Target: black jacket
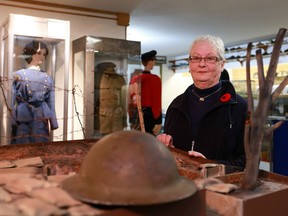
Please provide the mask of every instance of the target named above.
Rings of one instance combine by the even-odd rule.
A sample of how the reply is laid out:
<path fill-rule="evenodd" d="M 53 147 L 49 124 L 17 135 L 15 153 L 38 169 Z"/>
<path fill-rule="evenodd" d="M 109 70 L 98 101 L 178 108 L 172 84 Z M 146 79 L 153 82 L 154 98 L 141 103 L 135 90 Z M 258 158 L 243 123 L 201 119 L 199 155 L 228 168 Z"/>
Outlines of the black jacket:
<path fill-rule="evenodd" d="M 175 98 L 170 105 L 166 114 L 164 128 L 164 133 L 171 135 L 173 138 L 173 145 L 177 148 L 187 151 L 191 150 L 192 141 L 195 141 L 194 150 L 200 152 L 208 159 L 214 160 L 224 164 L 243 167 L 245 166 L 244 136 L 245 122 L 247 110 L 247 101 L 236 93 L 232 84 L 228 81 L 222 81 L 222 87 L 219 92 L 215 102 L 210 106 L 209 104 L 209 111 L 204 114 L 196 133 L 192 133 L 192 121 L 189 109 L 193 112 L 193 106 L 191 110 L 191 100 L 196 99 L 192 92 L 193 85 L 189 86 L 184 93 Z M 202 104 L 206 102 L 198 102 Z"/>

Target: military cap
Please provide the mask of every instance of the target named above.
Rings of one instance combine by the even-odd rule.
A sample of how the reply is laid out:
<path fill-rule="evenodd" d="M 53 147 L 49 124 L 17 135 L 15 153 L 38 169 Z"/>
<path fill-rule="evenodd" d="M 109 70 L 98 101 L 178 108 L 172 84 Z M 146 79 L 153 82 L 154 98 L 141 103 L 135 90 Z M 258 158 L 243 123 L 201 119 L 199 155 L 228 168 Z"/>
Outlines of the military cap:
<path fill-rule="evenodd" d="M 149 60 L 152 59 L 150 60 L 154 59 L 157 53 L 157 51 L 153 50 L 150 51 L 145 53 L 144 52 L 141 56 L 141 60 L 143 61 L 144 60 Z"/>

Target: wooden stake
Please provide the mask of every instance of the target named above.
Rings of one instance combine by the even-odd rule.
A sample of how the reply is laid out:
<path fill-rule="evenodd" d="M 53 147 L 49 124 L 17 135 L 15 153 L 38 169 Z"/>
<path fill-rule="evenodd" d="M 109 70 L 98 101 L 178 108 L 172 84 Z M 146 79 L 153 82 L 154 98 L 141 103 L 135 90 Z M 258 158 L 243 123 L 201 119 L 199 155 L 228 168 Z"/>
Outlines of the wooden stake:
<path fill-rule="evenodd" d="M 134 83 L 133 85 L 136 98 L 137 107 L 140 124 L 140 127 L 142 132 L 145 132 L 145 127 L 143 115 L 141 103 L 141 96 L 139 91 L 139 87 L 137 83 Z"/>

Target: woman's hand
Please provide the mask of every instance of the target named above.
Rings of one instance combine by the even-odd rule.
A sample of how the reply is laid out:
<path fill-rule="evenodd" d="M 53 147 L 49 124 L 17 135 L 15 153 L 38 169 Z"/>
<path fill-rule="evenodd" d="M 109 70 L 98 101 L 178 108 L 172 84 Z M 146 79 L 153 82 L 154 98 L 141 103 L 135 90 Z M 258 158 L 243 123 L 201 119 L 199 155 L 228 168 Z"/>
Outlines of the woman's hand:
<path fill-rule="evenodd" d="M 201 157 L 205 159 L 207 158 L 201 153 L 196 151 L 188 151 L 188 153 L 190 156 L 197 157 Z"/>
<path fill-rule="evenodd" d="M 172 136 L 164 133 L 165 134 L 159 134 L 157 137 L 157 139 L 168 147 L 173 147 L 174 149 L 173 140 Z M 201 157 L 205 159 L 207 158 L 201 153 L 196 151 L 188 151 L 188 154 L 193 157 Z"/>
<path fill-rule="evenodd" d="M 168 147 L 172 147 L 174 148 L 173 144 L 173 140 L 172 136 L 164 133 L 165 134 L 159 134 L 157 137 L 157 139 Z"/>

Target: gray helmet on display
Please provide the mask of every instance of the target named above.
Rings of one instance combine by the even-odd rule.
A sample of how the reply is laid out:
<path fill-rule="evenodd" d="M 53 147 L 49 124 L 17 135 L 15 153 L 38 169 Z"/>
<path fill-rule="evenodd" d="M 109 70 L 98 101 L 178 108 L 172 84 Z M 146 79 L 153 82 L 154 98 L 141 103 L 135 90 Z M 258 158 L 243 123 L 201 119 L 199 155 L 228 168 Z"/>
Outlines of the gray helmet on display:
<path fill-rule="evenodd" d="M 196 193 L 197 189 L 193 182 L 180 175 L 173 155 L 167 147 L 150 134 L 137 131 L 119 131 L 105 136 L 94 144 L 82 162 L 79 173 L 64 180 L 61 187 L 68 192 L 74 197 L 82 201 L 95 204 L 126 206 L 137 205 L 142 205 L 161 204 L 180 200 L 187 198 Z"/>

